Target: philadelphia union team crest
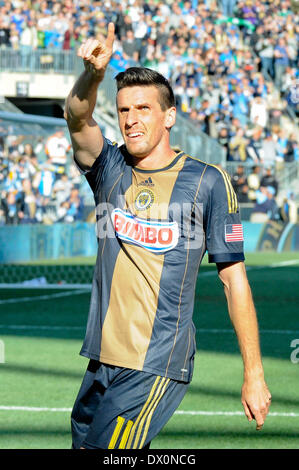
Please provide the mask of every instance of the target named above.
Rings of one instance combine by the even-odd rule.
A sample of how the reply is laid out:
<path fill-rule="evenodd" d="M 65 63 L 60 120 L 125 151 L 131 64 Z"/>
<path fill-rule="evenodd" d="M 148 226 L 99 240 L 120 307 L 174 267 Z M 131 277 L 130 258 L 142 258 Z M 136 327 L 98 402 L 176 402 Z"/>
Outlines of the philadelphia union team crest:
<path fill-rule="evenodd" d="M 136 198 L 135 201 L 135 205 L 136 209 L 140 211 L 145 210 L 152 206 L 152 205 L 154 201 L 154 195 L 152 191 L 148 189 L 144 189 L 138 193 Z"/>

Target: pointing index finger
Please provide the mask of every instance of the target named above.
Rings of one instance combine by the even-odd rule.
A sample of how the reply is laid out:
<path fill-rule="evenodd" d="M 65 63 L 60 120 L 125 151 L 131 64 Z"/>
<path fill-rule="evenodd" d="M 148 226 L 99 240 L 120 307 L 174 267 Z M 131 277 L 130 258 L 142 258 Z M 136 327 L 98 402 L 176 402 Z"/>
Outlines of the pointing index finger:
<path fill-rule="evenodd" d="M 112 49 L 114 40 L 115 30 L 114 23 L 110 22 L 108 25 L 108 32 L 106 42 L 106 47 L 110 49 Z"/>

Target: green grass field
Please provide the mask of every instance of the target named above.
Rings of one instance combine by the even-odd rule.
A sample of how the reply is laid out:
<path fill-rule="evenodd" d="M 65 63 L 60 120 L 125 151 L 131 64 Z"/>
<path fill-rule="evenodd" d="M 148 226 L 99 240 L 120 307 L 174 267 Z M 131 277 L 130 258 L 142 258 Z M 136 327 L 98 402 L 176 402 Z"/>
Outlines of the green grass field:
<path fill-rule="evenodd" d="M 255 431 L 255 422 L 249 423 L 244 415 L 240 399 L 240 391 L 242 383 L 242 363 L 237 344 L 228 316 L 222 286 L 216 275 L 215 267 L 204 262 L 199 274 L 196 292 L 194 319 L 197 330 L 197 354 L 195 360 L 194 377 L 188 392 L 179 409 L 152 444 L 151 449 L 299 449 L 299 363 L 291 362 L 291 341 L 299 337 L 299 253 L 258 253 L 247 256 L 248 277 L 251 285 L 259 319 L 261 343 L 266 379 L 273 397 L 271 411 L 261 432 Z M 70 412 L 88 362 L 78 354 L 84 337 L 90 291 L 66 289 L 0 289 L 0 338 L 4 351 L 5 362 L 0 364 L 0 449 L 69 449 L 71 444 L 70 425 Z M 81 265 L 84 260 L 77 260 Z"/>

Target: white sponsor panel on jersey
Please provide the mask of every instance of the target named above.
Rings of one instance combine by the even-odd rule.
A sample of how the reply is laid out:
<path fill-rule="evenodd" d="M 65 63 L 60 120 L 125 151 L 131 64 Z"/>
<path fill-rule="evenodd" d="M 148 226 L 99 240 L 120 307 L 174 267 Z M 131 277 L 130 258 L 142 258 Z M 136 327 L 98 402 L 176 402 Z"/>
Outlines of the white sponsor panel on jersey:
<path fill-rule="evenodd" d="M 112 215 L 112 221 L 117 237 L 123 240 L 142 247 L 152 252 L 159 253 L 163 253 L 172 249 L 177 245 L 179 236 L 179 231 L 177 222 L 148 220 L 137 217 L 121 209 L 118 208 L 113 210 Z"/>

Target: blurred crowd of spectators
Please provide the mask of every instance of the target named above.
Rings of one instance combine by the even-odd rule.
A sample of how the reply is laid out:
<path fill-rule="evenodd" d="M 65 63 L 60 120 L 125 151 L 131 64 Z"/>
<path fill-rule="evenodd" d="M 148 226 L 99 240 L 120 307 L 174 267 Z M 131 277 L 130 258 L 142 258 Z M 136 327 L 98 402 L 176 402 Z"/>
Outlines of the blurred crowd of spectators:
<path fill-rule="evenodd" d="M 7 224 L 12 225 L 30 223 L 37 223 L 52 224 L 56 222 L 71 222 L 83 220 L 83 212 L 84 206 L 83 199 L 80 194 L 81 178 L 79 173 L 73 164 L 69 165 L 67 158 L 71 146 L 62 131 L 58 131 L 44 141 L 41 139 L 33 145 L 23 137 L 10 136 L 5 138 L 0 137 L 0 225 Z"/>
<path fill-rule="evenodd" d="M 263 167 L 255 165 L 247 176 L 243 165 L 238 165 L 235 172 L 232 176 L 232 184 L 236 193 L 239 203 L 252 203 L 254 204 L 250 218 L 251 222 L 264 222 L 269 219 L 278 220 L 285 222 L 297 223 L 298 219 L 298 209 L 294 192 L 289 190 L 278 205 L 276 198 L 278 194 L 279 185 L 277 180 L 270 165 Z"/>
<path fill-rule="evenodd" d="M 284 126 L 283 115 L 286 106 L 298 115 L 299 92 L 298 87 L 298 41 L 299 29 L 298 16 L 293 12 L 291 0 L 218 0 L 163 1 L 157 0 L 104 0 L 100 1 L 82 0 L 0 0 L 0 48 L 18 49 L 25 64 L 33 49 L 74 50 L 91 35 L 102 40 L 106 32 L 108 22 L 113 21 L 116 28 L 116 40 L 111 65 L 117 72 L 134 65 L 146 66 L 157 70 L 167 77 L 173 86 L 177 101 L 177 108 L 199 128 L 225 147 L 227 161 L 251 163 L 257 167 L 281 164 L 299 160 L 298 128 Z M 55 164 L 49 159 L 43 170 L 31 175 L 31 185 L 35 191 L 42 184 L 37 180 L 42 176 L 45 186 L 50 184 L 50 174 L 56 174 L 58 188 L 65 177 L 45 168 Z M 238 195 L 242 199 L 251 201 L 250 186 L 246 183 Z M 59 209 L 63 219 L 70 210 L 59 201 Z M 38 207 L 48 204 L 53 195 L 41 195 L 46 203 L 41 203 L 38 196 Z M 32 168 L 25 156 L 19 165 Z"/>
<path fill-rule="evenodd" d="M 56 222 L 71 223 L 75 221 L 81 221 L 88 220 L 88 216 L 94 212 L 91 207 L 86 210 L 85 197 L 88 186 L 82 188 L 82 177 L 70 157 L 71 146 L 63 131 L 59 130 L 45 140 L 40 138 L 30 143 L 25 136 L 16 136 L 0 137 L 0 225 L 10 225 L 34 223 L 52 224 Z M 293 192 L 289 191 L 279 206 L 276 201 L 279 185 L 274 173 L 272 165 L 254 165 L 250 171 L 240 163 L 230 178 L 240 204 L 249 203 L 253 204 L 251 221 L 260 222 L 273 219 L 296 223 L 298 218 L 297 213 L 297 206 Z"/>
<path fill-rule="evenodd" d="M 111 65 L 117 72 L 133 65 L 142 65 L 158 70 L 169 79 L 175 91 L 178 109 L 192 120 L 202 130 L 225 146 L 228 160 L 262 162 L 269 160 L 291 161 L 299 159 L 298 136 L 293 128 L 286 129 L 282 121 L 283 112 L 286 106 L 298 114 L 299 92 L 298 51 L 299 24 L 298 15 L 294 14 L 291 0 L 218 0 L 163 1 L 157 0 L 64 0 L 60 1 L 0 0 L 0 47 L 19 49 L 25 64 L 33 49 L 74 50 L 91 35 L 102 40 L 109 21 L 113 21 L 116 27 L 116 40 Z"/>

